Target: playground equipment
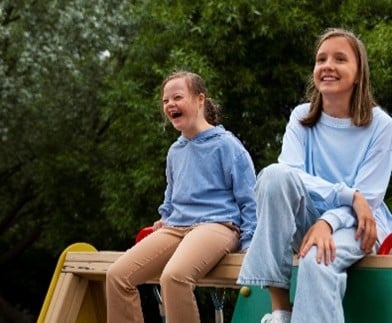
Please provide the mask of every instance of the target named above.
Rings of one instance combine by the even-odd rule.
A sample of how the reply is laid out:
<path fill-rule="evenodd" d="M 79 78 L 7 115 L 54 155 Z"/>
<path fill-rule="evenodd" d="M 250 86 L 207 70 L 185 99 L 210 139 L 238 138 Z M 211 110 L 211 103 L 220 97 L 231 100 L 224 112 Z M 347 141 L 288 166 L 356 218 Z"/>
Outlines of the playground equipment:
<path fill-rule="evenodd" d="M 104 284 L 108 267 L 123 253 L 111 251 L 98 251 L 92 246 L 86 243 L 75 243 L 64 250 L 59 259 L 38 319 L 38 323 L 106 323 L 106 309 Z M 380 249 L 381 254 L 368 255 L 349 269 L 346 295 L 344 299 L 344 307 L 346 323 L 383 323 L 392 321 L 392 309 L 391 305 L 392 285 L 392 233 L 384 242 Z M 236 282 L 244 254 L 234 253 L 226 255 L 211 272 L 195 284 L 201 287 L 226 288 L 234 288 L 240 290 L 231 322 L 236 323 L 259 323 L 262 316 L 266 313 L 271 311 L 271 305 L 267 291 L 258 287 L 244 286 L 238 286 Z M 296 281 L 297 263 L 294 258 L 291 296 L 293 300 Z M 224 322 L 221 314 L 222 306 L 216 306 L 215 316 L 216 322 Z M 159 276 L 145 283 L 159 285 Z M 146 229 L 140 236 L 147 234 L 150 229 Z"/>

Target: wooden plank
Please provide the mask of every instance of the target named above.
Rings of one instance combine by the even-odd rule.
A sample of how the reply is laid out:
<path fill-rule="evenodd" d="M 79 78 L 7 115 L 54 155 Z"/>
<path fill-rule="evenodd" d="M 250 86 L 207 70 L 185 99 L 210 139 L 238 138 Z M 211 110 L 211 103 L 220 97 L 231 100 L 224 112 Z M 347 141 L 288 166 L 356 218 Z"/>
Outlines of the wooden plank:
<path fill-rule="evenodd" d="M 362 259 L 353 265 L 352 268 L 353 270 L 358 269 L 364 268 L 383 269 L 391 269 L 392 267 L 392 255 L 380 255 L 372 254 L 366 256 Z M 298 258 L 295 256 L 293 259 L 293 266 L 298 266 Z"/>
<path fill-rule="evenodd" d="M 241 266 L 243 259 L 245 255 L 244 253 L 232 253 L 227 255 L 219 262 L 218 266 L 219 265 L 226 265 Z"/>
<path fill-rule="evenodd" d="M 116 251 L 100 251 L 98 252 L 69 252 L 66 257 L 62 270 L 63 273 L 72 273 L 91 280 L 105 280 L 106 273 L 110 265 L 118 259 L 124 253 Z M 236 282 L 241 266 L 244 254 L 240 253 L 233 253 L 225 256 L 217 265 L 214 269 L 203 278 L 198 281 L 196 285 L 201 286 L 232 287 L 239 288 Z M 354 270 L 358 268 L 392 268 L 392 255 L 372 255 L 367 256 L 352 267 Z M 149 284 L 159 284 L 159 276 L 145 282 Z M 293 266 L 298 266 L 298 260 L 296 256 L 293 257 Z"/>
<path fill-rule="evenodd" d="M 238 276 L 240 270 L 240 266 L 221 266 L 221 265 L 216 267 L 209 273 L 205 276 L 214 279 L 220 279 L 225 280 L 223 279 L 230 280 L 236 280 Z"/>
<path fill-rule="evenodd" d="M 117 260 L 120 256 L 124 254 L 124 252 L 108 251 L 101 251 L 97 252 L 68 252 L 66 257 L 66 261 L 74 262 L 75 263 L 79 262 L 84 263 L 112 263 Z M 245 254 L 239 253 L 232 253 L 227 255 L 221 260 L 219 264 L 241 265 L 244 255 Z"/>
<path fill-rule="evenodd" d="M 63 266 L 62 273 L 72 273 L 80 275 L 88 274 L 105 275 L 109 267 L 112 263 L 93 262 L 83 263 L 85 262 L 80 262 L 66 261 Z M 206 276 L 227 278 L 228 279 L 233 278 L 238 275 L 241 265 L 234 264 L 224 264 L 220 263 Z"/>
<path fill-rule="evenodd" d="M 89 281 L 71 273 L 61 273 L 58 283 L 54 292 L 53 299 L 49 307 L 45 322 L 50 323 L 54 322 L 59 323 L 73 323 L 76 321 Z"/>
<path fill-rule="evenodd" d="M 103 262 L 112 263 L 120 257 L 120 256 L 124 254 L 124 252 L 112 251 L 101 251 L 97 252 L 68 252 L 66 256 L 66 260 L 78 262 Z"/>
<path fill-rule="evenodd" d="M 94 304 L 94 308 L 96 311 L 97 318 L 99 323 L 100 322 L 105 323 L 107 318 L 106 307 L 106 295 L 105 291 L 104 284 L 103 282 L 96 282 L 90 281 L 89 284 L 93 302 Z"/>
<path fill-rule="evenodd" d="M 104 287 L 104 282 L 90 281 L 88 283 L 88 287 L 85 294 L 77 319 L 74 323 L 106 323 L 106 297 Z"/>
<path fill-rule="evenodd" d="M 66 277 L 72 275 L 70 274 L 60 274 L 55 288 L 53 292 L 53 295 L 52 300 L 49 305 L 47 311 L 46 315 L 43 322 L 46 323 L 53 321 L 52 318 L 54 316 L 54 312 L 58 302 L 59 302 L 60 293 L 63 289 L 63 285 L 65 284 L 65 279 Z"/>
<path fill-rule="evenodd" d="M 39 323 L 104 323 L 106 319 L 106 304 L 105 285 L 106 273 L 110 265 L 116 261 L 125 252 L 113 251 L 98 251 L 92 246 L 80 243 L 71 246 L 64 251 L 57 265 L 58 273 L 56 280 L 49 298 L 48 306 L 40 314 Z M 196 287 L 218 287 L 241 288 L 236 282 L 242 263 L 245 254 L 239 253 L 234 253 L 226 255 L 204 278 L 197 280 Z M 371 255 L 367 256 L 350 268 L 349 278 L 370 274 L 369 281 L 370 286 L 380 289 L 380 285 L 376 285 L 373 280 L 374 276 L 381 277 L 384 285 L 385 277 L 389 277 L 392 267 L 392 255 Z M 156 277 L 145 283 L 154 284 L 159 284 L 159 277 Z M 298 259 L 294 255 L 292 264 L 298 267 Z"/>
<path fill-rule="evenodd" d="M 106 273 L 110 265 L 116 261 L 124 252 L 110 251 L 86 252 L 68 252 L 64 260 L 60 276 L 46 317 L 45 322 L 68 323 L 76 323 L 75 319 L 90 316 L 90 322 L 104 323 L 106 315 L 104 284 L 106 277 Z M 237 285 L 236 281 L 240 271 L 244 255 L 240 253 L 234 253 L 226 255 L 204 278 L 197 280 L 196 287 L 207 287 L 230 288 L 239 289 L 242 285 Z M 356 271 L 364 268 L 385 269 L 392 269 L 392 255 L 372 255 L 367 256 L 353 266 L 351 270 Z M 156 277 L 146 282 L 148 284 L 159 284 L 159 277 Z M 293 266 L 298 266 L 298 260 L 296 256 L 293 259 Z M 94 320 L 91 316 L 91 308 L 94 308 Z"/>
<path fill-rule="evenodd" d="M 64 263 L 62 271 L 64 273 L 71 273 L 92 280 L 104 280 L 109 266 L 121 256 L 124 252 L 103 251 L 98 252 L 69 252 Z M 239 288 L 236 282 L 244 254 L 236 253 L 225 256 L 217 266 L 204 278 L 198 281 L 197 285 L 201 286 L 234 287 Z M 145 282 L 151 284 L 159 284 L 159 277 L 156 277 Z"/>
<path fill-rule="evenodd" d="M 65 266 L 63 267 L 63 271 L 72 272 L 74 269 L 83 272 L 83 270 L 88 271 L 94 270 L 95 267 L 100 274 L 100 270 L 106 271 L 110 264 L 117 260 L 124 252 L 108 251 L 100 251 L 98 252 L 70 252 L 67 254 Z M 383 268 L 392 268 L 392 255 L 378 255 L 372 254 L 367 256 L 354 265 L 356 267 Z M 238 253 L 232 253 L 224 257 L 217 266 L 226 265 L 241 266 L 244 254 Z M 298 266 L 298 260 L 295 255 L 293 258 L 293 265 Z M 77 269 L 73 268 L 66 268 L 67 265 L 77 267 Z"/>
<path fill-rule="evenodd" d="M 354 268 L 392 268 L 392 255 L 377 255 L 373 254 L 365 257 L 358 262 L 352 267 Z"/>
<path fill-rule="evenodd" d="M 89 273 L 94 273 L 100 275 L 105 275 L 109 267 L 112 263 L 106 262 L 83 262 L 81 261 L 77 262 L 65 260 L 63 267 L 62 272 L 67 273 L 67 272 L 72 273 L 80 274 Z"/>

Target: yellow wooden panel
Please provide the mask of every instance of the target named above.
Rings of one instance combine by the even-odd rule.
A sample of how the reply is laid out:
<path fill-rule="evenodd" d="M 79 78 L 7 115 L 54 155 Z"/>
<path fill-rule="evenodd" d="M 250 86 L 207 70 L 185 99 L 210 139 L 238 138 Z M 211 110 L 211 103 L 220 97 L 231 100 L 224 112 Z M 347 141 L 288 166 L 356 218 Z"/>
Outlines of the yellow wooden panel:
<path fill-rule="evenodd" d="M 78 242 L 71 245 L 64 249 L 59 258 L 53 275 L 49 286 L 48 291 L 45 297 L 44 302 L 42 307 L 38 318 L 37 323 L 43 323 L 47 315 L 47 312 L 51 302 L 52 302 L 52 298 L 57 285 L 60 274 L 66 257 L 69 252 L 74 251 L 88 251 L 92 252 L 97 251 L 95 247 L 87 243 L 82 242 Z"/>
<path fill-rule="evenodd" d="M 75 323 L 106 323 L 106 300 L 104 288 L 104 284 L 101 282 L 96 282 L 90 281 L 82 304 Z"/>

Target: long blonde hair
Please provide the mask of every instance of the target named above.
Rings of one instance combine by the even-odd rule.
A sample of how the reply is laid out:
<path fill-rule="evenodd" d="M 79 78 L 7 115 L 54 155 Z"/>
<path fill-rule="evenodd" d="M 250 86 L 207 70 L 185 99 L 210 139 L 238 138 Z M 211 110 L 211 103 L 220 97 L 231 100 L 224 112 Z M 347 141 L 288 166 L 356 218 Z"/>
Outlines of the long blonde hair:
<path fill-rule="evenodd" d="M 318 39 L 315 49 L 315 57 L 320 47 L 325 40 L 335 37 L 345 37 L 352 48 L 355 54 L 357 62 L 358 82 L 354 87 L 350 102 L 350 114 L 353 124 L 357 126 L 366 126 L 372 121 L 372 108 L 377 105 L 371 93 L 370 80 L 370 74 L 366 49 L 362 41 L 352 32 L 338 28 L 328 28 Z M 310 110 L 307 116 L 300 121 L 302 125 L 311 127 L 317 123 L 321 115 L 322 109 L 322 96 L 315 85 L 312 77 L 309 81 L 306 95 L 308 100 L 310 101 Z"/>

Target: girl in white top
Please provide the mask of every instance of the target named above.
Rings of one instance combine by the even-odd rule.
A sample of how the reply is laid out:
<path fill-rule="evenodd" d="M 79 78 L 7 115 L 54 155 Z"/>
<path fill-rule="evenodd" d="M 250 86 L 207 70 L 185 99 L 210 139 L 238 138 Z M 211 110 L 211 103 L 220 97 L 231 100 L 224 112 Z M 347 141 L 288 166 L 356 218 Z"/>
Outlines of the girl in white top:
<path fill-rule="evenodd" d="M 392 216 L 383 201 L 388 185 L 392 167 L 392 118 L 376 105 L 370 92 L 368 63 L 365 47 L 353 33 L 340 29 L 329 29 L 319 39 L 316 50 L 313 78 L 309 88 L 309 103 L 298 106 L 292 112 L 283 140 L 282 150 L 278 162 L 262 170 L 257 179 L 256 196 L 258 223 L 252 242 L 243 263 L 238 282 L 242 284 L 251 284 L 269 288 L 272 304 L 272 313 L 265 316 L 261 322 L 304 322 L 343 323 L 344 319 L 342 302 L 346 286 L 346 271 L 349 266 L 377 248 L 387 234 L 392 231 Z M 290 305 L 289 294 L 293 248 L 300 257 L 294 305 Z"/>

